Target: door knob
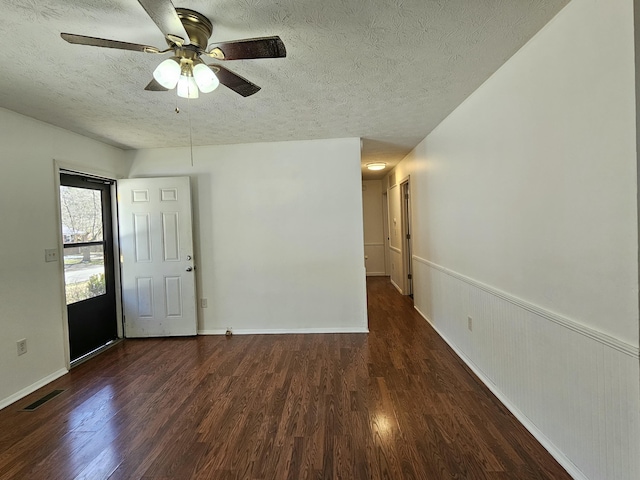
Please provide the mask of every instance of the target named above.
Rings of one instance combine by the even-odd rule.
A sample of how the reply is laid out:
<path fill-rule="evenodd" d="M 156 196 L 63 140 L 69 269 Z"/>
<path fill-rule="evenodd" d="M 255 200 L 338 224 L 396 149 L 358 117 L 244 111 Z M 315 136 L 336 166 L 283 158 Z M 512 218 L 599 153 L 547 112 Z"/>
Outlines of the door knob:
<path fill-rule="evenodd" d="M 193 269 L 193 267 L 189 266 L 191 267 L 187 267 L 186 270 L 187 272 L 191 272 Z"/>

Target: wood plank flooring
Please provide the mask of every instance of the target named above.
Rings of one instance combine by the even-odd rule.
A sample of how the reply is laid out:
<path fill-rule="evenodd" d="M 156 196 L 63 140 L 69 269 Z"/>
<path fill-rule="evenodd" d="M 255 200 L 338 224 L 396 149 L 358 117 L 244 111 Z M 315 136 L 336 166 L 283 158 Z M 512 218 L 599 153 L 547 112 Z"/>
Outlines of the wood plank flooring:
<path fill-rule="evenodd" d="M 559 480 L 571 478 L 459 360 L 412 307 L 411 300 L 398 294 L 385 277 L 368 278 L 370 334 L 253 335 L 249 336 L 127 340 L 72 370 L 70 373 L 0 412 L 0 478 L 37 480 L 162 479 L 263 479 L 267 480 L 330 479 L 416 479 Z M 66 390 L 31 413 L 20 410 L 54 389 Z"/>

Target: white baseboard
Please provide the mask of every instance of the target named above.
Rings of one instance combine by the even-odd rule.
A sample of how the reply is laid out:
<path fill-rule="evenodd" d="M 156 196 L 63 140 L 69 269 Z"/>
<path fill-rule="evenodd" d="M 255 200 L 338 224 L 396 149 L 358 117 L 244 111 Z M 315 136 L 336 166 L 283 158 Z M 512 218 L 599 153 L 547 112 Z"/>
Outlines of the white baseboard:
<path fill-rule="evenodd" d="M 569 474 L 574 480 L 589 480 L 578 468 L 575 464 L 544 435 L 527 416 L 520 411 L 478 367 L 453 343 L 449 341 L 417 306 L 413 306 L 416 310 L 457 355 L 473 372 L 494 395 L 539 442 Z"/>
<path fill-rule="evenodd" d="M 392 278 L 390 278 L 390 281 L 393 286 L 397 289 L 400 294 L 404 295 L 404 293 L 400 287 L 394 282 Z"/>
<path fill-rule="evenodd" d="M 345 327 L 343 328 L 312 328 L 290 329 L 233 329 L 233 335 L 255 335 L 278 334 L 309 334 L 362 333 L 369 333 L 368 327 Z M 199 330 L 197 335 L 225 335 L 227 329 L 208 329 L 206 330 Z"/>
<path fill-rule="evenodd" d="M 37 390 L 42 387 L 68 373 L 68 369 L 64 368 L 51 374 L 8 397 L 4 399 L 0 400 L 0 410 L 16 402 Z"/>
<path fill-rule="evenodd" d="M 386 276 L 388 275 L 384 272 L 368 272 L 367 271 L 366 276 Z"/>

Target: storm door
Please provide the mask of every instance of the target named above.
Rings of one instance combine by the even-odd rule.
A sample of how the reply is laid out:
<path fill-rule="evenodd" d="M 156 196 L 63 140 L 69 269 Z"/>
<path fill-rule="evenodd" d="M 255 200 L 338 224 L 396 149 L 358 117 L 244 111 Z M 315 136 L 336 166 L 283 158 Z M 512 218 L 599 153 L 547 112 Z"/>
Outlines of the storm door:
<path fill-rule="evenodd" d="M 70 356 L 72 362 L 117 338 L 116 294 L 115 283 L 111 196 L 111 181 L 75 175 L 60 173 L 60 197 L 64 258 L 65 292 L 68 316 Z"/>

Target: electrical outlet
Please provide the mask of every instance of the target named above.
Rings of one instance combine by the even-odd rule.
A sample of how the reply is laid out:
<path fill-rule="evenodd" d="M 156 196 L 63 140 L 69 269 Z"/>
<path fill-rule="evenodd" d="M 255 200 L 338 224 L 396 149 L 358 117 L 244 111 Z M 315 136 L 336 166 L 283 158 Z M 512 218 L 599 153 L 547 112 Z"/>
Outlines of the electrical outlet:
<path fill-rule="evenodd" d="M 27 353 L 27 341 L 26 339 L 22 339 L 18 341 L 17 342 L 17 352 L 18 356 L 22 355 L 26 353 Z"/>
<path fill-rule="evenodd" d="M 201 304 L 201 308 L 207 308 L 208 306 L 208 300 L 205 298 L 201 298 L 200 303 Z"/>
<path fill-rule="evenodd" d="M 471 316 L 468 316 L 468 330 L 471 331 L 473 330 L 473 320 Z"/>
<path fill-rule="evenodd" d="M 56 249 L 45 249 L 45 261 L 48 262 L 54 262 L 58 261 L 58 250 Z"/>

